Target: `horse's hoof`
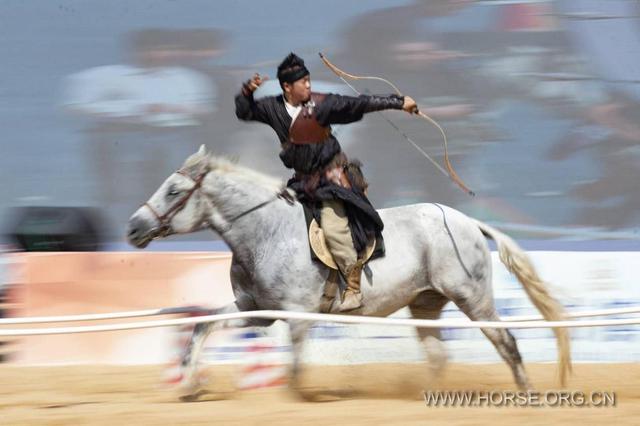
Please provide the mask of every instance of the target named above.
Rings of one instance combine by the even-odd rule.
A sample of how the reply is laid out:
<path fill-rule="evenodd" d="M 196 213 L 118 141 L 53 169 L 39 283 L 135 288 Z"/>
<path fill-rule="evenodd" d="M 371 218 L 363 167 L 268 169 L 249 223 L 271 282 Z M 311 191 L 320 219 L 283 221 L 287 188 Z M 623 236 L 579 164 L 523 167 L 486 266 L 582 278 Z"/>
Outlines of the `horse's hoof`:
<path fill-rule="evenodd" d="M 312 395 L 310 399 L 311 402 L 321 403 L 324 402 L 335 402 L 344 399 L 339 396 L 326 393 L 317 393 L 319 394 Z"/>
<path fill-rule="evenodd" d="M 356 396 L 354 392 L 349 390 L 335 390 L 325 389 L 303 388 L 297 387 L 299 388 L 290 388 L 295 398 L 304 402 L 313 402 L 317 403 L 322 402 L 334 402 L 353 398 Z"/>
<path fill-rule="evenodd" d="M 181 395 L 179 396 L 179 400 L 182 402 L 195 402 L 199 400 L 200 396 L 201 396 L 207 393 L 205 390 L 197 390 L 199 391 L 193 393 Z"/>

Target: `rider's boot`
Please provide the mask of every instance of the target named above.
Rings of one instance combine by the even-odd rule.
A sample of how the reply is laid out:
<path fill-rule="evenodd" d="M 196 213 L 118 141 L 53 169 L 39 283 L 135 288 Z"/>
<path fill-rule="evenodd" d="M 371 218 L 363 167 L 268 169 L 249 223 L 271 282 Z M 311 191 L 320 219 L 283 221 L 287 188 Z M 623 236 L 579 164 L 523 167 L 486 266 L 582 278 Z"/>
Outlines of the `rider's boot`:
<path fill-rule="evenodd" d="M 326 281 L 320 305 L 320 312 L 325 313 L 329 313 L 334 302 L 337 293 L 339 289 L 339 273 L 336 269 L 331 269 L 329 276 Z"/>
<path fill-rule="evenodd" d="M 362 262 L 358 260 L 345 275 L 345 278 L 347 287 L 342 296 L 342 302 L 339 308 L 339 311 L 344 312 L 354 310 L 360 308 L 362 305 L 362 296 L 360 291 L 361 277 L 363 266 Z"/>

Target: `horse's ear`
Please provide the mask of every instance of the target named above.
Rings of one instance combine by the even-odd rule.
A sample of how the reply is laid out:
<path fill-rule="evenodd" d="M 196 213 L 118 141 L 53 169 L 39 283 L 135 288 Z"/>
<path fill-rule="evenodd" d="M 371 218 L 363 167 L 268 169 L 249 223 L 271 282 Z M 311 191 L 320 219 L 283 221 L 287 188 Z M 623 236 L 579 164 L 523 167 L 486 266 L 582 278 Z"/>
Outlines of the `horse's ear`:
<path fill-rule="evenodd" d="M 207 154 L 206 148 L 204 144 L 202 144 L 199 148 L 198 152 L 196 153 L 202 156 L 206 156 Z"/>

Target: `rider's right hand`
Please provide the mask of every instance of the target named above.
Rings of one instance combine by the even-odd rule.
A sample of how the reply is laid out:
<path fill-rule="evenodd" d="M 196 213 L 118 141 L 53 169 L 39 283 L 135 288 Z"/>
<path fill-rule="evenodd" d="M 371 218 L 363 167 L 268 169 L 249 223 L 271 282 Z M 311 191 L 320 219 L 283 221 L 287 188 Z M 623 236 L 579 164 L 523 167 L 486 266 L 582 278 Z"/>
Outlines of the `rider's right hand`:
<path fill-rule="evenodd" d="M 268 76 L 262 76 L 258 73 L 255 73 L 251 79 L 247 81 L 247 82 L 244 86 L 244 88 L 252 93 L 265 81 L 268 79 Z"/>

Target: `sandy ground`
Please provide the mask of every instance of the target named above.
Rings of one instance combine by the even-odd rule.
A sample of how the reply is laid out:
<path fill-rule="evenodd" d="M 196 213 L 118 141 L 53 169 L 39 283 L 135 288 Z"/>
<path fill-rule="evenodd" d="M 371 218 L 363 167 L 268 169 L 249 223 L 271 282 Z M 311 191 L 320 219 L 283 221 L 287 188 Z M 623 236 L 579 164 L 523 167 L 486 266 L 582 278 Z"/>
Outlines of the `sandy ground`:
<path fill-rule="evenodd" d="M 303 380 L 306 396 L 334 400 L 330 402 L 311 402 L 298 400 L 286 387 L 240 392 L 234 390 L 235 367 L 219 366 L 208 368 L 207 375 L 211 380 L 206 387 L 211 393 L 203 394 L 198 402 L 179 402 L 174 391 L 162 384 L 163 368 L 155 366 L 137 367 L 74 366 L 68 367 L 22 367 L 0 366 L 0 425 L 210 425 L 214 424 L 281 425 L 376 425 L 381 424 L 416 425 L 420 424 L 473 425 L 487 424 L 496 425 L 524 424 L 531 425 L 640 425 L 640 364 L 577 364 L 567 391 L 615 391 L 616 407 L 488 407 L 474 408 L 428 407 L 422 398 L 422 390 L 514 390 L 509 370 L 503 365 L 449 365 L 443 377 L 436 382 L 426 383 L 426 366 L 418 364 L 377 364 L 345 367 L 307 366 Z M 527 365 L 530 377 L 537 390 L 558 389 L 554 365 Z"/>

